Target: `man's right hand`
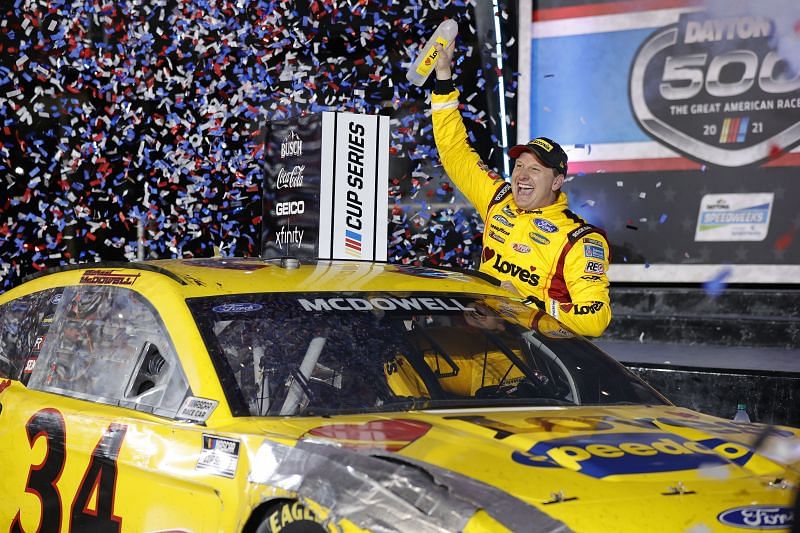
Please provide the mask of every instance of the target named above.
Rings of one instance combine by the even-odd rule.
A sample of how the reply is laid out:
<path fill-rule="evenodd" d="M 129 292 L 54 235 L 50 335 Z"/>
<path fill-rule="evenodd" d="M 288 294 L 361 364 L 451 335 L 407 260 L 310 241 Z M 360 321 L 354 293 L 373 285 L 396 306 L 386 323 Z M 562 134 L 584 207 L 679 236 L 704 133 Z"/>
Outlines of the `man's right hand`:
<path fill-rule="evenodd" d="M 439 43 L 435 43 L 435 47 L 438 52 L 438 57 L 435 65 L 436 77 L 440 80 L 448 80 L 452 78 L 452 57 L 455 46 L 455 42 L 453 41 L 445 48 Z"/>

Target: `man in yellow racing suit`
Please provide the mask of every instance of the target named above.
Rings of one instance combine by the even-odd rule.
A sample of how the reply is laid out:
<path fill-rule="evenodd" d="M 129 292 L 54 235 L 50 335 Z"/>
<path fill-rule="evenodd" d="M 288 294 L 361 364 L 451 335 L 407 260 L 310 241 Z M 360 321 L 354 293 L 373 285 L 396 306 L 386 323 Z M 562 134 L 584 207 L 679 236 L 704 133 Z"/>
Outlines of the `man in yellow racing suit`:
<path fill-rule="evenodd" d="M 589 224 L 569 210 L 566 194 L 560 190 L 567 171 L 567 155 L 557 143 L 544 137 L 510 148 L 509 155 L 516 160 L 509 184 L 485 164 L 469 144 L 459 108 L 459 94 L 451 79 L 452 44 L 446 49 L 436 45 L 441 56 L 436 63 L 436 86 L 431 98 L 435 142 L 445 171 L 478 211 L 485 223 L 482 257 L 480 270 L 500 280 L 503 287 L 519 294 L 579 334 L 590 336 L 600 336 L 611 320 L 607 272 L 610 259 L 609 246 L 604 231 Z"/>

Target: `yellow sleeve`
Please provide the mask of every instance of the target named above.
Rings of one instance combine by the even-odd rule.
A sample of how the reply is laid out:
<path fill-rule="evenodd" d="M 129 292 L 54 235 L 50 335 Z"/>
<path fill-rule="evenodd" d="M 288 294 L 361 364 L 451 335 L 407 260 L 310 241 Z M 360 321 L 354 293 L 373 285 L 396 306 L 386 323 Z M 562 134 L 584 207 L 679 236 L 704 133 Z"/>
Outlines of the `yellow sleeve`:
<path fill-rule="evenodd" d="M 431 97 L 433 130 L 436 144 L 445 172 L 478 211 L 484 221 L 495 196 L 500 194 L 500 189 L 507 185 L 503 179 L 483 162 L 468 142 L 467 132 L 458 108 L 459 91 L 455 90 L 447 95 L 433 93 Z"/>
<path fill-rule="evenodd" d="M 610 322 L 612 315 L 610 306 L 609 285 L 607 274 L 609 263 L 609 246 L 605 237 L 599 233 L 591 232 L 578 239 L 567 253 L 563 273 L 571 301 L 568 305 L 548 298 L 548 309 L 552 315 L 575 332 L 585 336 L 596 337 L 602 335 Z"/>

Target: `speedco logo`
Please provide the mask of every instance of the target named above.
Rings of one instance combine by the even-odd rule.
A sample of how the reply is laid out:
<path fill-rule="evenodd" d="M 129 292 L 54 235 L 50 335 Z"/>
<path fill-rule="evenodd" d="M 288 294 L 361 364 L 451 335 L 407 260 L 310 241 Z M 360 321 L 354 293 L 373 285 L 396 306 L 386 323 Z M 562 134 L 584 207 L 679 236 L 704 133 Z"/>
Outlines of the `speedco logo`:
<path fill-rule="evenodd" d="M 303 214 L 305 210 L 304 201 L 294 201 L 280 202 L 276 204 L 276 215 L 281 216 Z"/>
<path fill-rule="evenodd" d="M 794 518 L 792 509 L 787 507 L 764 505 L 755 505 L 735 508 L 724 511 L 717 516 L 718 521 L 724 524 L 742 528 L 752 529 L 767 530 L 776 529 L 787 530 L 792 527 Z"/>
<path fill-rule="evenodd" d="M 569 469 L 597 478 L 603 478 L 609 475 L 676 471 L 726 465 L 732 462 L 739 463 L 752 457 L 752 451 L 742 445 L 718 440 L 701 442 L 691 441 L 670 433 L 610 433 L 569 437 L 537 443 L 526 452 L 513 452 L 512 459 L 517 463 L 534 467 L 552 467 Z"/>
<path fill-rule="evenodd" d="M 657 30 L 642 44 L 635 57 L 630 71 L 629 94 L 634 115 L 642 128 L 658 141 L 693 158 L 722 166 L 735 167 L 756 163 L 776 154 L 775 150 L 787 150 L 800 141 L 800 72 L 795 58 L 787 57 L 775 48 L 778 41 L 773 20 L 763 16 L 715 17 L 705 11 L 680 15 L 679 23 Z"/>

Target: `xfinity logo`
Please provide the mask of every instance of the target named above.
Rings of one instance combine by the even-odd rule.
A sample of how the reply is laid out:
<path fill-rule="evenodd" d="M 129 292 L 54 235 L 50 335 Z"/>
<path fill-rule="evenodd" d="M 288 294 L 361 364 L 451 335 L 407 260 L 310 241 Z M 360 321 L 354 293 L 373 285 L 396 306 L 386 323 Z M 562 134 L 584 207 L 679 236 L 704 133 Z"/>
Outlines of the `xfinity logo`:
<path fill-rule="evenodd" d="M 294 229 L 290 229 L 286 226 L 282 226 L 280 230 L 276 232 L 276 244 L 279 249 L 283 249 L 283 245 L 285 245 L 294 244 L 298 247 L 302 244 L 304 229 L 299 229 L 296 225 Z"/>
<path fill-rule="evenodd" d="M 276 216 L 282 216 L 302 214 L 305 212 L 304 201 L 294 201 L 280 202 L 276 204 Z"/>
<path fill-rule="evenodd" d="M 287 172 L 285 168 L 280 168 L 277 179 L 277 189 L 302 187 L 303 183 L 303 172 L 305 168 L 305 165 L 295 165 L 291 171 Z"/>
<path fill-rule="evenodd" d="M 281 144 L 281 152 L 280 159 L 291 156 L 298 156 L 302 155 L 302 141 L 296 132 L 291 130 Z"/>
<path fill-rule="evenodd" d="M 634 58 L 629 79 L 629 96 L 635 117 L 642 129 L 658 141 L 693 158 L 722 166 L 735 167 L 756 163 L 789 149 L 800 141 L 800 122 L 796 118 L 800 108 L 800 75 L 783 52 L 778 52 L 773 20 L 762 16 L 714 17 L 704 11 L 682 14 L 678 23 L 658 30 L 644 42 Z"/>

